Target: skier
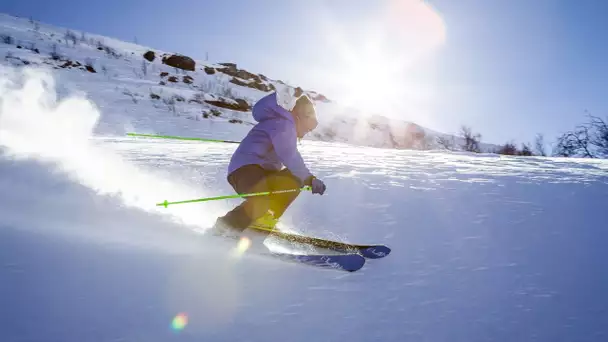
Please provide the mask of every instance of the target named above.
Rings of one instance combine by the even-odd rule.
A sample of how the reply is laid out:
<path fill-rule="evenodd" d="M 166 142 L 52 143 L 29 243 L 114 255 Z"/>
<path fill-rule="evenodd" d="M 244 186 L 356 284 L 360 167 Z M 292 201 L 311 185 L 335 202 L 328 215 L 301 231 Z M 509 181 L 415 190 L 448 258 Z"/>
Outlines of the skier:
<path fill-rule="evenodd" d="M 262 98 L 253 106 L 252 114 L 257 123 L 242 141 L 234 153 L 229 163 L 227 181 L 238 194 L 294 189 L 299 190 L 266 196 L 256 196 L 248 197 L 239 205 L 217 220 L 211 231 L 215 235 L 230 236 L 235 237 L 251 226 L 263 227 L 269 229 L 274 229 L 276 224 L 285 211 L 300 193 L 299 189 L 305 185 L 311 186 L 313 194 L 323 195 L 326 189 L 325 184 L 311 173 L 305 164 L 297 148 L 297 141 L 318 126 L 315 107 L 309 97 L 303 94 L 300 88 L 293 89 L 287 88 L 282 91 L 274 92 Z"/>

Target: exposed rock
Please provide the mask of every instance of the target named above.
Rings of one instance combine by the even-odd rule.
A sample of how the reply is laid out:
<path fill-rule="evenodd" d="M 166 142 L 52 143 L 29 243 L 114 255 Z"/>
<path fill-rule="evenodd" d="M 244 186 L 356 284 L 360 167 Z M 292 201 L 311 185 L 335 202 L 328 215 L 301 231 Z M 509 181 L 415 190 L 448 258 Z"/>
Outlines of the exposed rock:
<path fill-rule="evenodd" d="M 153 99 L 160 99 L 160 96 L 156 94 L 152 93 L 151 92 L 150 97 Z"/>
<path fill-rule="evenodd" d="M 169 75 L 169 73 L 167 72 L 161 72 L 160 75 L 160 77 L 165 77 Z"/>
<path fill-rule="evenodd" d="M 245 100 L 240 99 L 234 100 L 238 103 L 227 102 L 222 98 L 219 99 L 221 100 L 205 100 L 206 103 L 219 107 L 233 110 L 238 111 L 246 112 L 250 110 L 250 106 L 249 105 Z"/>
<path fill-rule="evenodd" d="M 183 76 L 183 82 L 187 84 L 192 84 L 193 82 L 193 78 L 190 76 Z"/>
<path fill-rule="evenodd" d="M 229 122 L 232 123 L 242 123 L 244 122 L 240 119 L 230 119 Z"/>
<path fill-rule="evenodd" d="M 143 57 L 150 62 L 153 62 L 156 56 L 154 51 L 153 51 L 150 50 L 143 54 Z"/>
<path fill-rule="evenodd" d="M 248 83 L 244 83 L 246 82 L 240 80 L 235 77 L 234 77 L 230 80 L 230 84 L 231 83 L 241 86 L 248 86 Z"/>
<path fill-rule="evenodd" d="M 248 102 L 243 99 L 235 99 L 235 100 L 240 107 L 241 109 L 242 107 L 245 111 L 249 111 L 251 109 Z"/>
<path fill-rule="evenodd" d="M 65 68 L 77 68 L 82 66 L 81 62 L 68 60 L 58 67 Z M 83 70 L 87 70 L 89 69 L 81 68 Z M 92 71 L 90 72 L 94 72 L 96 71 Z"/>
<path fill-rule="evenodd" d="M 190 71 L 195 71 L 195 67 L 196 65 L 195 61 L 191 58 L 187 56 L 179 55 L 173 55 L 169 56 L 165 56 L 162 58 L 162 62 L 167 65 L 180 69 Z"/>
<path fill-rule="evenodd" d="M 241 69 L 238 69 L 234 63 L 219 63 L 222 65 L 226 66 L 226 68 L 218 68 L 217 71 L 224 73 L 230 76 L 237 77 L 242 79 L 247 80 L 253 79 L 258 81 L 261 82 L 261 78 L 257 75 Z"/>
<path fill-rule="evenodd" d="M 204 69 L 205 72 L 210 75 L 215 74 L 216 70 L 214 68 L 210 67 L 207 67 L 207 65 Z"/>
<path fill-rule="evenodd" d="M 173 82 L 174 83 L 178 82 L 178 80 L 176 76 L 170 76 L 168 79 L 169 82 Z"/>
<path fill-rule="evenodd" d="M 270 84 L 261 83 L 261 81 L 254 81 L 247 83 L 239 79 L 239 78 L 234 77 L 229 81 L 232 83 L 237 85 L 251 88 L 266 92 L 267 92 L 271 91 L 276 89 Z"/>
<path fill-rule="evenodd" d="M 92 73 L 96 73 L 96 70 L 92 67 L 94 66 L 88 65 L 85 66 L 85 67 L 87 71 L 91 72 Z"/>
<path fill-rule="evenodd" d="M 261 91 L 268 92 L 275 90 L 274 86 L 272 84 L 268 84 L 255 82 L 250 82 L 252 83 L 247 84 L 248 87 L 256 89 Z"/>

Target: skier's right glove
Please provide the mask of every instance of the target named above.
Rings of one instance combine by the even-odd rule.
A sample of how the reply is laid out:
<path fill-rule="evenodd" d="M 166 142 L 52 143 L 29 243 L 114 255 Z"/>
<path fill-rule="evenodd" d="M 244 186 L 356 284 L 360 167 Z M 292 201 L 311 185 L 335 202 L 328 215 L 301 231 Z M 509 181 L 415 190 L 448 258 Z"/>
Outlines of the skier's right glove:
<path fill-rule="evenodd" d="M 318 194 L 323 195 L 326 189 L 326 187 L 324 183 L 320 180 L 316 178 L 313 178 L 311 185 L 313 194 Z"/>
<path fill-rule="evenodd" d="M 319 179 L 314 176 L 310 176 L 304 181 L 305 185 L 311 186 L 313 195 L 314 194 L 318 194 L 323 195 L 326 189 L 326 187 L 324 183 Z"/>

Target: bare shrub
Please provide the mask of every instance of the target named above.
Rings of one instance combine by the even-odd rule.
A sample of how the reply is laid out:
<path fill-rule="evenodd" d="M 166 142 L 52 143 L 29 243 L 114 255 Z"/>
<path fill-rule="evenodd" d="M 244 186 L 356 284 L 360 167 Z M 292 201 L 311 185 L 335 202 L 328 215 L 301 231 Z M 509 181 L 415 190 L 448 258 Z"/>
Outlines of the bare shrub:
<path fill-rule="evenodd" d="M 464 151 L 472 152 L 481 153 L 479 144 L 482 136 L 478 133 L 473 133 L 470 127 L 466 126 L 461 126 L 461 136 L 464 140 L 462 147 Z"/>
<path fill-rule="evenodd" d="M 608 157 L 608 124 L 605 120 L 595 116 L 588 115 L 588 122 L 577 126 L 574 130 L 565 133 L 558 137 L 556 146 L 553 152 L 554 156 L 571 157 L 596 158 L 603 158 Z"/>
<path fill-rule="evenodd" d="M 234 93 L 232 87 L 225 85 L 218 80 L 214 81 L 210 81 L 210 80 L 203 82 L 199 84 L 199 88 L 205 93 L 214 94 L 228 98 L 233 99 L 237 97 Z"/>
<path fill-rule="evenodd" d="M 176 100 L 172 95 L 171 97 L 167 98 L 163 98 L 163 103 L 167 106 L 168 110 L 174 114 L 175 115 L 177 115 Z"/>
<path fill-rule="evenodd" d="M 544 138 L 543 134 L 537 134 L 535 140 L 535 153 L 540 156 L 547 156 L 545 148 Z"/>
<path fill-rule="evenodd" d="M 523 143 L 520 151 L 518 151 L 518 155 L 523 156 L 531 156 L 533 155 L 532 150 L 529 145 L 530 144 Z"/>
<path fill-rule="evenodd" d="M 518 150 L 516 146 L 513 142 L 508 142 L 501 146 L 500 147 L 496 152 L 497 154 L 508 155 L 517 155 L 519 151 Z"/>
<path fill-rule="evenodd" d="M 57 61 L 62 59 L 60 58 L 62 58 L 58 50 L 58 48 L 57 44 L 53 44 L 51 48 L 51 52 L 50 55 L 52 59 Z"/>
<path fill-rule="evenodd" d="M 450 138 L 443 136 L 437 136 L 436 141 L 437 144 L 440 148 L 451 151 L 455 150 L 456 143 L 454 137 L 450 137 Z"/>
<path fill-rule="evenodd" d="M 64 38 L 66 42 L 66 47 L 70 41 L 71 43 L 72 41 L 72 45 L 76 45 L 78 39 L 75 33 L 69 30 L 67 30 L 64 36 Z"/>

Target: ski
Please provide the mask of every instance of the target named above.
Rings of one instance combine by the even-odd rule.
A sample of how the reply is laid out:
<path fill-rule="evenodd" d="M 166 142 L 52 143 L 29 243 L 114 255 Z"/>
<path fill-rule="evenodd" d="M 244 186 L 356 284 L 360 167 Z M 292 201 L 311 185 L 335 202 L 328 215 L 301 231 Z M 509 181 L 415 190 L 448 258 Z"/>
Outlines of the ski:
<path fill-rule="evenodd" d="M 350 254 L 325 255 L 321 254 L 305 254 L 301 255 L 297 254 L 283 253 L 271 252 L 269 255 L 273 256 L 285 261 L 295 262 L 317 267 L 342 270 L 350 272 L 355 272 L 363 267 L 366 259 L 362 255 L 354 253 Z"/>
<path fill-rule="evenodd" d="M 372 259 L 382 258 L 390 254 L 391 250 L 388 246 L 379 244 L 355 244 L 347 243 L 325 239 L 309 236 L 301 235 L 273 230 L 263 227 L 250 226 L 249 229 L 267 233 L 271 236 L 291 242 L 311 245 L 317 247 L 324 248 L 345 253 L 357 253 L 365 258 Z"/>
<path fill-rule="evenodd" d="M 257 229 L 252 229 L 249 227 L 239 236 L 228 236 L 216 235 L 216 237 L 229 242 L 235 243 L 233 250 L 240 254 L 254 254 L 278 259 L 282 261 L 298 263 L 313 266 L 324 268 L 342 270 L 352 272 L 359 270 L 364 266 L 366 259 L 361 255 L 357 253 L 325 254 L 303 254 L 284 252 L 278 252 L 270 250 L 263 242 L 268 236 L 268 231 Z M 240 245 L 243 241 L 247 241 L 244 245 Z"/>

